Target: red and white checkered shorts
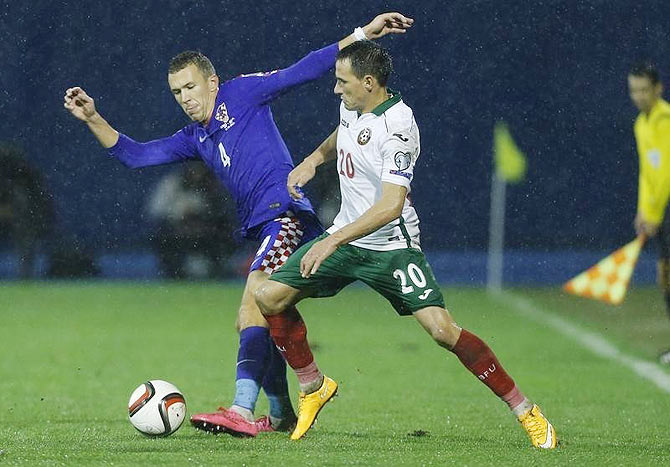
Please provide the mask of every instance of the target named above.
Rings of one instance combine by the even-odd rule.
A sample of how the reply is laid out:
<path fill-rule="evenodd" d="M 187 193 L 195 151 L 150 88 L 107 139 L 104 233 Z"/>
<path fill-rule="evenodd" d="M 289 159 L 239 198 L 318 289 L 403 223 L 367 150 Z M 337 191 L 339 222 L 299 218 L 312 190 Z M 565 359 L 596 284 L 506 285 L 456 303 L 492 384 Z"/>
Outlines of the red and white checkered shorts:
<path fill-rule="evenodd" d="M 250 271 L 259 270 L 266 273 L 271 274 L 280 268 L 286 261 L 291 254 L 298 248 L 302 241 L 304 234 L 303 226 L 299 218 L 287 216 L 275 219 L 263 228 L 263 233 L 265 236 L 260 246 L 250 267 Z"/>

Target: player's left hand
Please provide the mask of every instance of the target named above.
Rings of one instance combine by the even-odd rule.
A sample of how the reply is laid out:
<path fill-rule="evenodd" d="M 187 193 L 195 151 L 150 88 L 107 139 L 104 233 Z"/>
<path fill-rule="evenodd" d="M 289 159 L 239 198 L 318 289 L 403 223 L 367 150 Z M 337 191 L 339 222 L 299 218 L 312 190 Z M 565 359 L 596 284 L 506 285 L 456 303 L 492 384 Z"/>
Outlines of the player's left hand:
<path fill-rule="evenodd" d="M 71 112 L 72 115 L 85 122 L 90 121 L 97 113 L 94 100 L 80 87 L 74 87 L 66 90 L 64 98 L 64 107 Z"/>
<path fill-rule="evenodd" d="M 396 12 L 389 12 L 377 16 L 368 24 L 362 28 L 367 38 L 371 40 L 377 39 L 384 36 L 389 33 L 404 34 L 407 29 L 411 27 L 414 21 L 412 18 L 406 17 L 400 13 Z"/>
<path fill-rule="evenodd" d="M 313 244 L 306 254 L 302 258 L 300 264 L 300 271 L 303 278 L 309 278 L 312 274 L 316 273 L 321 264 L 325 260 L 336 251 L 337 247 L 336 243 L 332 239 L 332 237 L 327 237 Z"/>

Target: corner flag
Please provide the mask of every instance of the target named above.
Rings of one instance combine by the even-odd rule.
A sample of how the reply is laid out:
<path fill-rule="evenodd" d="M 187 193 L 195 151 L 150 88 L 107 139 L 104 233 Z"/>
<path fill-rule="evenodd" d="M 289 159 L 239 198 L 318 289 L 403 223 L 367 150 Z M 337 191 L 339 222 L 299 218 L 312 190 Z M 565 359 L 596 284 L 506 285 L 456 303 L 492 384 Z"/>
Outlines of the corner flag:
<path fill-rule="evenodd" d="M 495 168 L 492 175 L 491 190 L 491 201 L 489 231 L 489 244 L 487 260 L 487 290 L 492 291 L 498 291 L 502 289 L 505 211 L 506 187 L 507 183 L 517 183 L 523 180 L 526 172 L 526 157 L 519 149 L 513 139 L 506 124 L 500 120 L 494 125 L 493 140 L 493 160 Z"/>
<path fill-rule="evenodd" d="M 494 131 L 494 158 L 497 176 L 506 182 L 516 183 L 520 181 L 525 177 L 526 171 L 526 156 L 520 151 L 511 135 L 507 126 L 504 122 L 500 121 L 495 124 Z"/>
<path fill-rule="evenodd" d="M 617 305 L 623 302 L 636 264 L 642 247 L 644 243 L 644 236 L 639 236 L 633 241 L 608 256 L 584 272 L 578 275 L 566 283 L 562 289 L 574 295 L 599 300 L 612 305 Z"/>

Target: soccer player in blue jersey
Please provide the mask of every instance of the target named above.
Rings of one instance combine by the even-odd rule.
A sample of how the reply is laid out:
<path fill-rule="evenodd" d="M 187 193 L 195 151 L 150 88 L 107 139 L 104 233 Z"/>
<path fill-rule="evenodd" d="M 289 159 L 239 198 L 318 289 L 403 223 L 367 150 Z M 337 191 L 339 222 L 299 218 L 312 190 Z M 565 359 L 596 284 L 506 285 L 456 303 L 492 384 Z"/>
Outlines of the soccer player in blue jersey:
<path fill-rule="evenodd" d="M 114 129 L 97 111 L 93 100 L 80 86 L 66 90 L 64 106 L 72 115 L 85 123 L 104 148 L 128 167 L 135 168 L 200 159 L 210 168 L 235 199 L 243 236 L 261 242 L 250 269 L 237 318 L 237 327 L 240 333 L 235 398 L 230 408 L 220 408 L 217 412 L 192 415 L 191 421 L 197 428 L 214 432 L 225 432 L 239 436 L 254 436 L 261 431 L 291 430 L 296 418 L 287 390 L 285 361 L 274 345 L 266 321 L 255 303 L 254 293 L 272 272 L 280 268 L 290 254 L 303 244 L 320 235 L 323 230 L 308 199 L 292 199 L 284 183 L 294 164 L 273 119 L 269 103 L 291 88 L 321 77 L 333 67 L 339 50 L 358 40 L 379 38 L 391 33 L 404 33 L 414 21 L 398 13 L 386 13 L 376 17 L 367 25 L 336 43 L 311 53 L 288 68 L 265 73 L 246 75 L 221 83 L 211 62 L 202 53 L 189 51 L 181 53 L 171 60 L 168 71 L 168 83 L 177 102 L 194 122 L 168 137 L 141 144 Z M 254 420 L 254 410 L 261 386 L 267 395 L 270 407 L 269 416 Z"/>

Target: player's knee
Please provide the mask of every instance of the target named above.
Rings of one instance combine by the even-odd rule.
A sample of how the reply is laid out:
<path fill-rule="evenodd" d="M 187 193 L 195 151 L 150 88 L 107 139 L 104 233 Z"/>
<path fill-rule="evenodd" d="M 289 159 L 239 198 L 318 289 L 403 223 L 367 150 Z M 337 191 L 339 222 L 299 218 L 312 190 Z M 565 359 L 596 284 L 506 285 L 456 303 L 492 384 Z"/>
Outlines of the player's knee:
<path fill-rule="evenodd" d="M 444 308 L 435 306 L 423 309 L 415 313 L 415 315 L 426 331 L 436 343 L 442 347 L 450 350 L 456 343 L 460 335 L 461 329 L 453 319 L 448 311 Z"/>
<path fill-rule="evenodd" d="M 456 344 L 460 335 L 461 329 L 453 320 L 449 319 L 437 323 L 428 330 L 435 343 L 448 350 L 451 350 Z"/>
<path fill-rule="evenodd" d="M 455 330 L 451 327 L 443 328 L 445 327 L 439 327 L 431 330 L 430 334 L 435 343 L 444 348 L 450 350 L 455 344 L 457 340 L 457 336 L 455 334 Z"/>
<path fill-rule="evenodd" d="M 278 288 L 271 281 L 267 281 L 254 291 L 254 298 L 263 315 L 274 315 L 284 311 L 285 305 L 281 297 L 278 292 Z"/>

